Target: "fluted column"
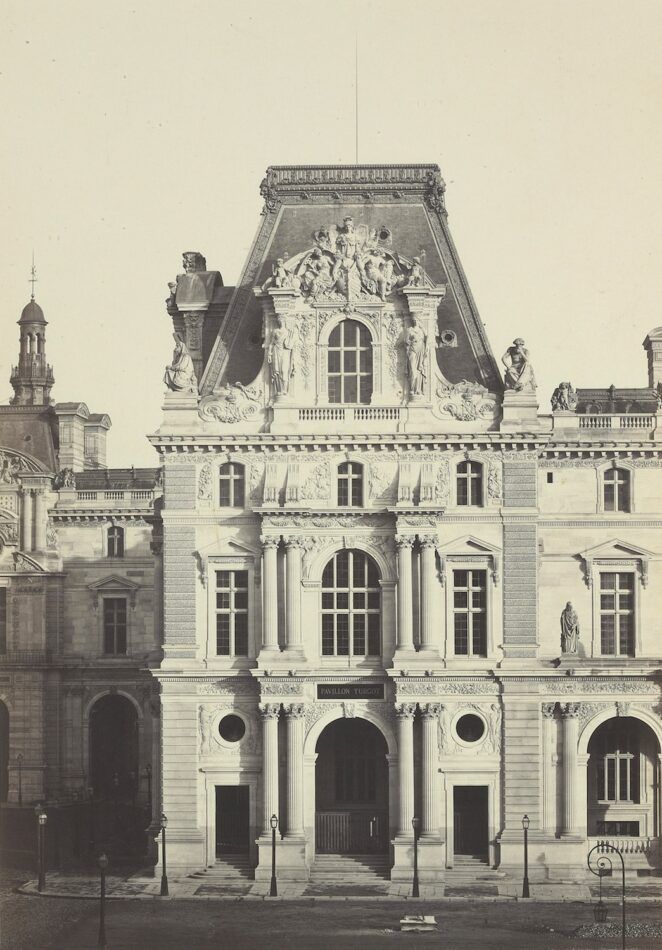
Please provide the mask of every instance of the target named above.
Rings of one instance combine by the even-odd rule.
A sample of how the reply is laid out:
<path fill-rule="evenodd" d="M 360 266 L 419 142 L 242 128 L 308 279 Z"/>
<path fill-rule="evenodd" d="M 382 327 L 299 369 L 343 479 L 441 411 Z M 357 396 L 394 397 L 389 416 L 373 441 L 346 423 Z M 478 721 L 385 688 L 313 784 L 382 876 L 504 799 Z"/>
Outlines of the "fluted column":
<path fill-rule="evenodd" d="M 542 812 L 542 831 L 546 834 L 554 834 L 556 830 L 556 777 L 554 763 L 554 751 L 552 745 L 555 734 L 555 726 L 554 713 L 556 704 L 552 702 L 542 704 L 542 721 L 543 789 Z"/>
<path fill-rule="evenodd" d="M 301 703 L 294 703 L 285 707 L 287 727 L 287 828 L 286 837 L 302 837 L 304 832 L 303 819 L 303 754 L 305 706 Z"/>
<path fill-rule="evenodd" d="M 437 787 L 438 783 L 438 721 L 442 706 L 438 703 L 429 703 L 421 706 L 422 722 L 422 809 L 421 836 L 433 837 L 438 835 L 439 829 L 439 822 L 437 805 L 438 795 Z"/>
<path fill-rule="evenodd" d="M 414 815 L 414 763 L 413 722 L 416 708 L 415 703 L 401 703 L 396 705 L 396 714 L 398 721 L 398 757 L 399 801 L 398 836 L 409 836 L 413 835 L 412 819 Z"/>
<path fill-rule="evenodd" d="M 23 489 L 21 513 L 22 519 L 22 536 L 21 545 L 23 551 L 28 552 L 33 550 L 32 530 L 33 518 L 33 497 L 32 492 L 28 489 Z"/>
<path fill-rule="evenodd" d="M 268 651 L 278 651 L 278 608 L 277 585 L 277 562 L 279 537 L 264 536 L 260 539 L 263 546 L 263 625 L 262 648 Z"/>
<path fill-rule="evenodd" d="M 435 614 L 434 593 L 436 566 L 436 553 L 437 537 L 433 535 L 420 536 L 421 578 L 421 637 L 420 650 L 438 652 L 438 646 L 435 635 Z"/>
<path fill-rule="evenodd" d="M 399 535 L 395 537 L 398 553 L 397 613 L 397 650 L 413 652 L 413 615 L 412 592 L 412 550 L 414 538 L 406 535 Z"/>
<path fill-rule="evenodd" d="M 278 765 L 278 720 L 280 704 L 276 703 L 260 704 L 260 711 L 263 723 L 263 834 L 271 835 L 270 819 L 273 814 L 278 815 L 279 800 L 278 791 L 279 784 Z"/>
<path fill-rule="evenodd" d="M 302 652 L 301 616 L 301 578 L 303 539 L 298 537 L 287 537 L 283 539 L 286 547 L 286 650 Z"/>
<path fill-rule="evenodd" d="M 47 511 L 46 502 L 46 496 L 44 490 L 37 490 L 35 494 L 34 520 L 35 526 L 35 549 L 41 553 L 46 550 Z"/>
<path fill-rule="evenodd" d="M 578 811 L 576 797 L 576 790 L 578 786 L 578 765 L 577 752 L 579 715 L 581 707 L 579 703 L 566 703 L 561 706 L 563 729 L 563 787 L 564 793 L 563 822 L 562 833 L 569 835 L 578 834 Z"/>

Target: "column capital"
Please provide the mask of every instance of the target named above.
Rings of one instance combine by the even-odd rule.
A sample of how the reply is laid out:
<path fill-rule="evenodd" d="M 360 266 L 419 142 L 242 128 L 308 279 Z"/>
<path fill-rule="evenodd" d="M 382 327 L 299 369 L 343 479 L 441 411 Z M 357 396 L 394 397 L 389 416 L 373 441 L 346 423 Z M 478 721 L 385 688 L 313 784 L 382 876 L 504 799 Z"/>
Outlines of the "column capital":
<path fill-rule="evenodd" d="M 556 707 L 556 702 L 547 702 L 542 704 L 541 710 L 543 718 L 550 719 L 554 718 L 554 715 Z"/>
<path fill-rule="evenodd" d="M 296 720 L 304 718 L 306 711 L 306 705 L 303 703 L 292 703 L 284 706 L 284 711 L 287 719 Z"/>
<path fill-rule="evenodd" d="M 424 535 L 419 535 L 419 541 L 421 548 L 431 548 L 436 549 L 438 542 L 438 536 L 435 534 L 426 534 Z"/>
<path fill-rule="evenodd" d="M 261 535 L 260 538 L 260 542 L 263 548 L 275 548 L 279 546 L 280 540 L 280 535 Z"/>
<path fill-rule="evenodd" d="M 570 702 L 568 703 L 559 704 L 562 717 L 565 719 L 577 719 L 582 711 L 582 704 L 578 702 Z"/>
<path fill-rule="evenodd" d="M 395 545 L 400 549 L 414 548 L 413 547 L 415 540 L 415 535 L 405 535 L 399 534 L 395 536 Z"/>
<path fill-rule="evenodd" d="M 440 716 L 442 708 L 442 704 L 438 703 L 427 703 L 419 706 L 423 719 L 436 719 Z"/>
<path fill-rule="evenodd" d="M 416 710 L 416 703 L 403 702 L 405 703 L 395 703 L 395 711 L 396 715 L 399 720 L 413 720 Z"/>
<path fill-rule="evenodd" d="M 263 721 L 278 719 L 280 708 L 280 703 L 264 703 L 259 705 L 260 714 Z"/>
<path fill-rule="evenodd" d="M 287 536 L 283 536 L 283 541 L 287 549 L 293 548 L 302 549 L 305 547 L 305 540 L 302 536 L 298 535 L 289 535 Z"/>

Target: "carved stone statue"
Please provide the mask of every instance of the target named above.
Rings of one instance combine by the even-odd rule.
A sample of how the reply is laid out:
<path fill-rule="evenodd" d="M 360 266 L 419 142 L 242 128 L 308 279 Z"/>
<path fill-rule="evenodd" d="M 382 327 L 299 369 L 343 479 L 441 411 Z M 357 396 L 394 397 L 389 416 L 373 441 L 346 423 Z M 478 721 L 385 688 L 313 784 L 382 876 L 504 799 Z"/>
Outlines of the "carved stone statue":
<path fill-rule="evenodd" d="M 264 284 L 263 289 L 267 289 L 270 286 L 281 289 L 290 289 L 299 290 L 301 283 L 300 278 L 288 270 L 285 265 L 285 261 L 284 257 L 279 257 L 272 265 L 272 277 Z"/>
<path fill-rule="evenodd" d="M 198 384 L 192 359 L 183 340 L 175 332 L 173 336 L 176 345 L 173 354 L 171 365 L 165 368 L 164 382 L 170 391 L 197 393 Z"/>
<path fill-rule="evenodd" d="M 561 614 L 560 620 L 561 628 L 561 640 L 562 652 L 565 654 L 576 654 L 580 635 L 579 621 L 578 616 L 571 602 L 567 602 L 565 607 Z"/>
<path fill-rule="evenodd" d="M 412 326 L 406 331 L 404 340 L 406 357 L 407 373 L 410 395 L 423 395 L 427 374 L 428 339 L 426 332 L 418 322 L 416 315 L 412 315 Z"/>
<path fill-rule="evenodd" d="M 294 332 L 292 328 L 284 325 L 282 317 L 277 315 L 276 320 L 277 326 L 271 331 L 267 352 L 267 360 L 271 370 L 271 379 L 275 395 L 286 395 L 289 390 L 290 377 L 294 374 L 293 347 L 293 340 Z"/>
<path fill-rule="evenodd" d="M 420 257 L 414 257 L 412 260 L 412 265 L 410 269 L 406 284 L 409 287 L 424 287 L 426 282 L 425 272 Z"/>
<path fill-rule="evenodd" d="M 17 477 L 21 470 L 21 463 L 19 459 L 9 456 L 4 453 L 0 452 L 0 483 L 11 484 L 15 482 Z"/>
<path fill-rule="evenodd" d="M 200 252 L 194 251 L 183 252 L 183 268 L 185 273 L 187 274 L 206 271 L 206 259 Z"/>
<path fill-rule="evenodd" d="M 63 468 L 57 475 L 54 481 L 54 488 L 57 490 L 64 488 L 65 489 L 75 489 L 76 485 L 75 472 L 70 468 Z"/>
<path fill-rule="evenodd" d="M 305 260 L 301 275 L 301 286 L 306 293 L 315 298 L 332 288 L 333 280 L 331 274 L 332 263 L 328 256 L 319 248 L 315 248 Z"/>
<path fill-rule="evenodd" d="M 551 400 L 551 406 L 553 411 L 563 410 L 568 411 L 574 411 L 577 405 L 578 400 L 577 395 L 570 382 L 561 382 L 554 391 Z"/>
<path fill-rule="evenodd" d="M 505 386 L 507 390 L 518 392 L 527 391 L 533 392 L 536 388 L 536 382 L 528 351 L 522 338 L 516 338 L 507 350 L 502 358 L 502 362 L 506 368 L 505 377 Z"/>

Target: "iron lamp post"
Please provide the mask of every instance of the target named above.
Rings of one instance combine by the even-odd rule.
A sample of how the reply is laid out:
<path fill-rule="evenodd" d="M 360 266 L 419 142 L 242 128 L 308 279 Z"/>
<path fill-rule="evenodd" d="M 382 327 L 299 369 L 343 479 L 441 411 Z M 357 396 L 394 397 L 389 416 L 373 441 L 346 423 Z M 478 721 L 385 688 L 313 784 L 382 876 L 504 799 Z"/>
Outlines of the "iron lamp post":
<path fill-rule="evenodd" d="M 272 831 L 272 866 L 270 888 L 270 896 L 273 897 L 279 896 L 277 894 L 276 865 L 276 832 L 279 822 L 277 815 L 273 814 L 270 820 L 270 824 Z"/>
<path fill-rule="evenodd" d="M 98 858 L 98 863 L 100 871 L 100 914 L 99 921 L 98 950 L 106 950 L 107 945 L 106 941 L 105 924 L 105 887 L 106 871 L 109 863 L 107 855 L 103 854 Z"/>
<path fill-rule="evenodd" d="M 418 842 L 421 820 L 417 817 L 412 817 L 412 824 L 414 839 L 414 863 L 413 870 L 412 897 L 419 897 L 418 860 Z"/>
<path fill-rule="evenodd" d="M 530 822 L 528 815 L 524 815 L 522 819 L 522 826 L 524 834 L 524 869 L 522 893 L 522 898 L 529 898 L 530 896 L 528 873 L 528 833 Z"/>
<path fill-rule="evenodd" d="M 24 758 L 23 754 L 19 752 L 16 756 L 16 759 L 18 771 L 18 803 L 19 807 L 22 807 L 22 766 Z"/>
<path fill-rule="evenodd" d="M 166 860 L 166 834 L 167 818 L 163 812 L 160 817 L 162 841 L 162 871 L 160 892 L 160 896 L 169 896 Z"/>
<path fill-rule="evenodd" d="M 38 826 L 38 891 L 42 892 L 45 887 L 45 830 L 48 817 L 42 806 L 38 805 L 35 810 L 37 816 Z"/>
<path fill-rule="evenodd" d="M 607 909 L 602 900 L 601 884 L 603 876 L 612 873 L 613 865 L 609 852 L 617 855 L 621 863 L 622 881 L 622 948 L 625 950 L 626 944 L 626 921 L 625 898 L 625 865 L 623 856 L 617 848 L 605 841 L 601 841 L 590 850 L 587 857 L 587 864 L 590 871 L 600 879 L 600 896 L 598 904 L 594 909 L 594 915 L 597 922 L 599 915 L 602 920 L 606 919 Z M 591 864 L 591 858 L 597 851 L 597 856 L 594 861 L 595 867 Z"/>

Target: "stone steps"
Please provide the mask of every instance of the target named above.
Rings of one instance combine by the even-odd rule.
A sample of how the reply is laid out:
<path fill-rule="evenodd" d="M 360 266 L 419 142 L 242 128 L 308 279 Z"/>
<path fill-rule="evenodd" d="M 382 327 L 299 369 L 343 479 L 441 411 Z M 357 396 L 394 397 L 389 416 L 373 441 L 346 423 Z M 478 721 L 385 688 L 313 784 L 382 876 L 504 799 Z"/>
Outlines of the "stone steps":
<path fill-rule="evenodd" d="M 314 883 L 355 883 L 359 884 L 380 883 L 390 879 L 390 861 L 387 855 L 361 855 L 325 854 L 316 856 L 315 861 L 310 870 L 310 881 Z"/>
<path fill-rule="evenodd" d="M 217 858 L 215 865 L 189 875 L 190 879 L 210 881 L 254 880 L 254 870 L 247 855 L 228 855 Z"/>

